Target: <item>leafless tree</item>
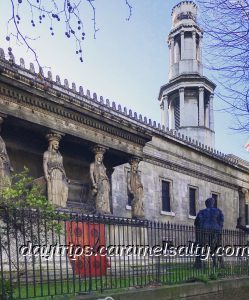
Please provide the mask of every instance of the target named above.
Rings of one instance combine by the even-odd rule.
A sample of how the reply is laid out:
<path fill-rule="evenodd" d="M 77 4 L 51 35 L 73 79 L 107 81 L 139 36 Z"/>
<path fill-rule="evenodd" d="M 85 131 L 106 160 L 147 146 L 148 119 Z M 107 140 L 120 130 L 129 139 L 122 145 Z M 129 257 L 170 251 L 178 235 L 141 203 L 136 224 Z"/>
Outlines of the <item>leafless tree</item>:
<path fill-rule="evenodd" d="M 11 4 L 11 14 L 7 22 L 7 27 L 6 40 L 9 41 L 9 46 L 8 50 L 11 57 L 12 53 L 12 47 L 17 44 L 22 44 L 26 46 L 28 50 L 32 53 L 37 64 L 40 68 L 40 62 L 38 58 L 38 54 L 32 42 L 35 38 L 29 35 L 29 32 L 23 31 L 22 23 L 30 19 L 30 26 L 35 27 L 42 25 L 47 29 L 49 34 L 53 36 L 55 35 L 55 23 L 58 22 L 65 28 L 65 38 L 72 39 L 76 46 L 75 52 L 78 56 L 81 62 L 83 62 L 83 56 L 82 43 L 85 39 L 86 34 L 84 27 L 84 21 L 86 17 L 84 14 L 83 4 L 88 4 L 92 10 L 93 35 L 95 39 L 98 29 L 96 19 L 96 8 L 94 4 L 94 0 L 6 0 L 4 5 Z M 128 8 L 128 13 L 127 20 L 129 20 L 132 14 L 132 7 L 128 0 L 122 0 Z"/>
<path fill-rule="evenodd" d="M 214 71 L 215 77 L 221 87 L 220 92 L 216 93 L 227 105 L 226 109 L 236 117 L 237 122 L 231 126 L 240 130 L 249 131 L 249 0 L 197 0 L 200 11 L 200 18 L 199 23 L 204 30 L 206 43 L 204 49 L 206 59 L 205 60 L 206 66 Z"/>

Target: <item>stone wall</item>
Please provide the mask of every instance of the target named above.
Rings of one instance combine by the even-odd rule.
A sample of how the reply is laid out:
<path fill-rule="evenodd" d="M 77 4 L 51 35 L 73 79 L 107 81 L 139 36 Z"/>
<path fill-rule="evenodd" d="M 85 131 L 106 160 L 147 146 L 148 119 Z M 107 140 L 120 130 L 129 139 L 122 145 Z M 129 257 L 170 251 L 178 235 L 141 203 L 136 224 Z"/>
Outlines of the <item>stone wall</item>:
<path fill-rule="evenodd" d="M 205 201 L 213 193 L 218 194 L 218 206 L 223 212 L 225 216 L 224 228 L 235 228 L 237 219 L 239 215 L 239 197 L 238 188 L 241 187 L 249 188 L 248 174 L 226 164 L 185 147 L 180 147 L 172 142 L 153 137 L 152 142 L 148 143 L 144 150 L 144 161 L 140 163 L 140 168 L 144 190 L 144 199 L 145 215 L 147 219 L 154 220 L 167 221 L 179 223 L 193 225 L 194 221 L 193 217 L 189 215 L 189 195 L 188 190 L 190 185 L 198 189 L 197 195 L 196 212 L 205 207 Z M 114 214 L 130 217 L 131 215 L 128 205 L 127 186 L 127 173 L 130 167 L 126 164 L 115 168 L 112 179 L 113 183 L 113 200 Z M 161 180 L 166 180 L 171 182 L 171 213 L 162 213 L 161 184 Z"/>
<path fill-rule="evenodd" d="M 248 278 L 238 279 L 232 278 L 234 279 L 223 280 L 205 283 L 193 283 L 155 288 L 142 289 L 119 292 L 106 292 L 101 295 L 84 295 L 86 296 L 80 295 L 76 297 L 77 300 L 92 299 L 108 299 L 123 300 L 127 299 L 134 300 L 148 300 L 152 299 L 163 300 L 178 300 L 182 299 L 201 300 L 207 300 L 211 299 L 216 300 L 236 300 L 234 299 L 248 300 L 249 284 Z M 113 298 L 104 298 L 109 296 Z"/>

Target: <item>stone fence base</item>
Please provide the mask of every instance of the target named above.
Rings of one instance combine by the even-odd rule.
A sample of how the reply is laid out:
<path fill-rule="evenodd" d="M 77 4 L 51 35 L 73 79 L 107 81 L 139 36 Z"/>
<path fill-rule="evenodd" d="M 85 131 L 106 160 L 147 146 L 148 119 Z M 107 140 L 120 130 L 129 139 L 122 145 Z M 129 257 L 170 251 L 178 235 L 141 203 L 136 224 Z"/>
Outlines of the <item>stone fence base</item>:
<path fill-rule="evenodd" d="M 106 300 L 111 300 L 109 297 L 111 297 L 115 300 L 149 300 L 153 299 L 158 300 L 208 300 L 233 300 L 237 299 L 242 300 L 249 300 L 249 277 L 246 278 L 235 278 L 223 280 L 211 281 L 207 283 L 190 283 L 178 285 L 170 286 L 164 286 L 155 288 L 126 290 L 121 292 L 112 292 L 104 293 L 101 295 L 80 295 L 75 298 L 77 300 L 81 300 L 90 299 L 95 300 L 99 299 L 103 300 L 108 297 Z"/>

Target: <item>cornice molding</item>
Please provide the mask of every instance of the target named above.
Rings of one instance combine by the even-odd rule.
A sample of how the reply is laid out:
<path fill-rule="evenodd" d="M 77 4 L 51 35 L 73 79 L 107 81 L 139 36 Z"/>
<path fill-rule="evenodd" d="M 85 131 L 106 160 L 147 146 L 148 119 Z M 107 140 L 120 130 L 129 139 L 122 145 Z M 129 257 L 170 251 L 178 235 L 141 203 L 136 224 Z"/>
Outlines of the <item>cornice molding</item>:
<path fill-rule="evenodd" d="M 14 90 L 10 89 L 2 84 L 0 84 L 0 94 L 8 97 L 8 102 L 16 102 L 14 103 L 25 105 L 29 107 L 35 108 L 39 111 L 40 110 L 45 111 L 49 113 L 55 114 L 67 120 L 71 120 L 91 127 L 121 138 L 139 145 L 143 145 L 148 141 L 142 138 L 137 135 L 130 133 L 116 127 L 110 125 L 98 120 L 73 110 L 64 106 L 64 107 L 58 103 L 52 103 L 52 102 L 33 95 L 31 96 L 27 93 Z"/>
<path fill-rule="evenodd" d="M 170 161 L 166 161 L 158 158 L 153 157 L 149 155 L 145 154 L 143 160 L 144 161 L 151 164 L 155 165 L 174 171 L 190 176 L 218 185 L 220 185 L 237 191 L 240 187 L 239 185 L 231 184 L 231 182 L 219 179 L 219 178 L 208 175 L 198 171 L 190 169 L 181 165 L 179 165 Z"/>

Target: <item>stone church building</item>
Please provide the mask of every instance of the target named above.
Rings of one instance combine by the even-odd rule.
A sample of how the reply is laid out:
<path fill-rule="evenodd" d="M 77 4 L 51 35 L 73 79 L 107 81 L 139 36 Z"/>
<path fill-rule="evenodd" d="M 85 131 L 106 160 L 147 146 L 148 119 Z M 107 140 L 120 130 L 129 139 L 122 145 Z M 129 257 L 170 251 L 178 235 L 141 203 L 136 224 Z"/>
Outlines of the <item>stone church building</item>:
<path fill-rule="evenodd" d="M 49 71 L 46 77 L 41 71 L 36 73 L 32 63 L 28 69 L 22 58 L 18 64 L 13 57 L 7 58 L 1 49 L 0 54 L 0 114 L 2 122 L 1 129 L 2 143 L 5 143 L 9 163 L 16 172 L 22 171 L 24 166 L 28 167 L 32 176 L 40 183 L 46 183 L 49 178 L 44 172 L 44 154 L 47 150 L 53 137 L 57 141 L 51 146 L 59 149 L 59 164 L 67 178 L 68 190 L 64 193 L 62 206 L 85 210 L 92 196 L 92 177 L 90 167 L 99 152 L 95 149 L 100 149 L 110 186 L 108 205 L 112 214 L 116 216 L 131 217 L 131 199 L 129 189 L 130 162 L 136 160 L 139 164 L 139 174 L 143 190 L 143 204 L 145 219 L 167 221 L 192 225 L 199 209 L 204 208 L 204 200 L 213 195 L 217 205 L 225 214 L 225 228 L 235 228 L 238 216 L 242 216 L 242 223 L 249 224 L 248 217 L 249 162 L 230 154 L 226 155 L 215 150 L 214 114 L 213 107 L 215 84 L 203 75 L 202 58 L 202 44 L 203 32 L 196 22 L 197 6 L 191 1 L 182 1 L 172 9 L 172 27 L 168 37 L 170 68 L 168 82 L 159 89 L 158 107 L 161 111 L 161 124 L 139 114 L 97 95 L 74 84 L 70 85 L 66 79 L 62 81 L 58 75 L 55 79 Z M 52 198 L 54 193 L 52 184 L 51 192 Z"/>

